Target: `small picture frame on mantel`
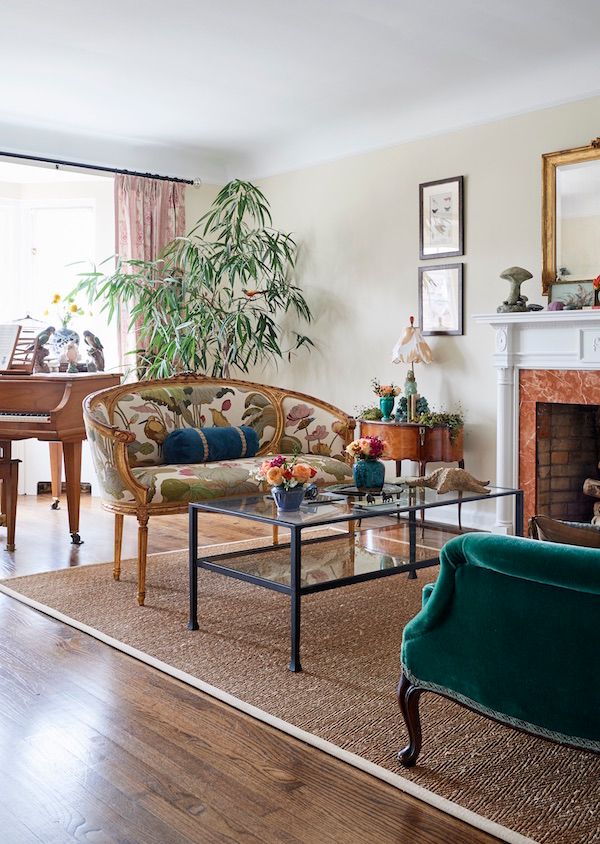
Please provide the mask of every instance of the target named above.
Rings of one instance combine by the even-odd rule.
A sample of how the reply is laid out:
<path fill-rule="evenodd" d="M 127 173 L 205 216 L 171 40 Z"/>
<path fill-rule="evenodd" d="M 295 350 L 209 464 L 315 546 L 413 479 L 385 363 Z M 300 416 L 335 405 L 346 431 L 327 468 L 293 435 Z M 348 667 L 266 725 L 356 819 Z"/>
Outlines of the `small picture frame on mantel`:
<path fill-rule="evenodd" d="M 435 336 L 440 335 L 463 335 L 463 295 L 464 263 L 442 265 L 432 265 L 419 268 L 418 302 L 419 320 L 423 335 Z"/>
<path fill-rule="evenodd" d="M 464 255 L 464 238 L 463 175 L 450 178 L 419 184 L 419 259 L 455 257 Z"/>

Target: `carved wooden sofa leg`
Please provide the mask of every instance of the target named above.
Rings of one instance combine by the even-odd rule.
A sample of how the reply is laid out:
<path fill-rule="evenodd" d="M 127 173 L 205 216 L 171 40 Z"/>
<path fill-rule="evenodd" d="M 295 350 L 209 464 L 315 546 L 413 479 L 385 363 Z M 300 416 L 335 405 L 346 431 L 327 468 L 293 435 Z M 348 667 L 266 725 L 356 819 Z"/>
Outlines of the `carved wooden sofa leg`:
<path fill-rule="evenodd" d="M 113 578 L 118 581 L 120 578 L 121 564 L 122 542 L 123 534 L 124 514 L 115 514 L 114 533 L 114 551 L 113 574 Z"/>
<path fill-rule="evenodd" d="M 138 527 L 138 581 L 137 602 L 139 606 L 143 606 L 145 601 L 145 588 L 146 570 L 147 552 L 148 524 L 149 514 L 147 509 L 143 509 L 137 511 Z"/>
<path fill-rule="evenodd" d="M 398 700 L 407 728 L 409 736 L 409 744 L 398 753 L 398 759 L 404 767 L 411 767 L 415 765 L 421 749 L 422 739 L 419 709 L 419 699 L 423 690 L 413 685 L 409 679 L 402 673 L 397 692 Z"/>

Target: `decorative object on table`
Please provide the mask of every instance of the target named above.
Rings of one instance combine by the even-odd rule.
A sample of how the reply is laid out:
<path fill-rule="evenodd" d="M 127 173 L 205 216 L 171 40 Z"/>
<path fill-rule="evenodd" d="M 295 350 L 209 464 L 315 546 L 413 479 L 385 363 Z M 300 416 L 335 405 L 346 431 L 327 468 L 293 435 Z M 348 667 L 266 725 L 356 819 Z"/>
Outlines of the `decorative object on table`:
<path fill-rule="evenodd" d="M 458 491 L 463 492 L 470 491 L 482 494 L 489 494 L 491 490 L 488 486 L 489 481 L 481 481 L 477 479 L 464 469 L 460 468 L 440 468 L 423 477 L 415 478 L 405 478 L 401 480 L 408 485 L 414 487 L 420 486 L 434 489 L 439 493 L 444 493 L 452 491 Z"/>
<path fill-rule="evenodd" d="M 89 359 L 88 366 L 88 371 L 104 371 L 105 367 L 105 361 L 102 343 L 98 337 L 88 330 L 83 332 L 84 341 L 88 348 L 88 355 Z"/>
<path fill-rule="evenodd" d="M 392 415 L 396 396 L 400 393 L 400 388 L 393 384 L 385 385 L 381 385 L 375 377 L 371 382 L 374 393 L 379 397 L 380 408 L 382 415 L 382 420 L 387 422 L 392 420 Z"/>
<path fill-rule="evenodd" d="M 356 487 L 361 490 L 381 490 L 384 484 L 385 474 L 385 467 L 379 458 L 383 455 L 385 448 L 384 442 L 378 436 L 367 436 L 355 440 L 346 447 L 346 452 L 354 458 L 353 475 Z"/>
<path fill-rule="evenodd" d="M 419 184 L 419 255 L 421 259 L 459 256 L 464 254 L 463 175 L 450 178 Z"/>
<path fill-rule="evenodd" d="M 408 400 L 405 396 L 401 396 L 398 400 L 395 416 L 395 423 L 406 423 L 408 420 Z M 415 415 L 417 420 L 423 415 L 429 413 L 429 407 L 427 399 L 425 397 L 419 396 L 416 401 Z"/>
<path fill-rule="evenodd" d="M 419 321 L 424 335 L 432 336 L 439 335 L 463 335 L 463 290 L 464 266 L 461 262 L 456 264 L 436 265 L 419 268 L 418 301 Z"/>
<path fill-rule="evenodd" d="M 383 415 L 381 409 L 375 406 L 359 406 L 355 408 L 355 418 L 361 418 L 370 421 L 377 421 L 381 420 Z"/>
<path fill-rule="evenodd" d="M 297 247 L 291 234 L 273 228 L 267 199 L 259 188 L 249 182 L 234 179 L 220 190 L 208 212 L 197 222 L 187 237 L 179 237 L 166 246 L 156 261 L 130 261 L 117 259 L 115 271 L 108 275 L 93 271 L 82 274 L 78 290 L 85 291 L 91 301 L 103 300 L 108 317 L 117 319 L 122 304 L 128 308 L 131 327 L 137 330 L 137 363 L 140 376 L 145 379 L 170 376 L 179 372 L 200 372 L 209 376 L 228 377 L 236 372 L 247 372 L 256 365 L 289 357 L 301 349 L 311 350 L 313 343 L 301 330 L 312 318 L 310 307 L 293 276 Z"/>
<path fill-rule="evenodd" d="M 414 325 L 414 317 L 410 316 L 410 323 L 396 344 L 392 352 L 392 363 L 409 363 L 410 367 L 405 384 L 405 394 L 408 404 L 408 422 L 416 421 L 416 410 L 419 397 L 414 371 L 414 363 L 430 363 L 433 358 L 430 347 L 423 338 L 420 327 Z"/>
<path fill-rule="evenodd" d="M 305 463 L 299 462 L 298 455 L 290 456 L 277 455 L 277 456 L 263 461 L 256 475 L 257 479 L 265 481 L 271 486 L 271 493 L 279 510 L 286 511 L 298 510 L 307 492 L 306 484 L 317 474 L 317 470 Z M 315 485 L 310 485 L 312 494 L 312 486 L 316 490 Z"/>
<path fill-rule="evenodd" d="M 512 266 L 500 273 L 500 277 L 509 281 L 510 287 L 509 294 L 502 304 L 497 307 L 497 313 L 514 313 L 525 312 L 528 310 L 527 303 L 528 300 L 526 296 L 522 295 L 520 289 L 523 282 L 532 278 L 532 274 L 526 269 L 518 266 Z"/>
<path fill-rule="evenodd" d="M 55 332 L 54 326 L 48 326 L 38 333 L 35 342 L 28 347 L 28 351 L 33 352 L 33 373 L 48 373 L 50 370 L 46 359 L 50 353 L 47 345 L 51 340 Z"/>
<path fill-rule="evenodd" d="M 75 341 L 71 340 L 67 343 L 65 354 L 67 365 L 66 371 L 71 374 L 78 373 L 79 369 L 77 365 L 79 358 L 79 350 L 78 345 Z"/>
<path fill-rule="evenodd" d="M 60 294 L 55 293 L 53 298 L 51 304 L 55 309 L 60 322 L 60 327 L 54 331 L 50 345 L 50 350 L 53 357 L 59 359 L 60 363 L 68 363 L 66 355 L 67 343 L 72 342 L 78 345 L 80 340 L 79 334 L 68 327 L 73 317 L 84 315 L 84 311 L 75 301 L 74 296 L 70 294 L 63 299 Z M 49 309 L 43 312 L 45 316 L 49 314 Z"/>
<path fill-rule="evenodd" d="M 451 442 L 455 442 L 459 434 L 464 429 L 464 417 L 461 409 L 453 413 L 444 411 L 433 411 L 428 408 L 420 414 L 417 420 L 419 424 L 431 428 L 438 426 L 444 426 L 449 429 Z"/>

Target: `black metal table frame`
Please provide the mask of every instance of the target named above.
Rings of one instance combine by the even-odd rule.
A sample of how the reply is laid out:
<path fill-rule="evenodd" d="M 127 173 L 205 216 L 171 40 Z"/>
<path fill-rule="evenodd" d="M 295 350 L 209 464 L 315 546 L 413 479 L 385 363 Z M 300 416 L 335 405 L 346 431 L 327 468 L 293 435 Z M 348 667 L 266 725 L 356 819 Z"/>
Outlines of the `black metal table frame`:
<path fill-rule="evenodd" d="M 249 513 L 218 510 L 216 502 L 207 503 L 198 502 L 189 505 L 189 619 L 187 628 L 193 631 L 199 629 L 198 618 L 198 569 L 201 568 L 285 594 L 290 596 L 290 630 L 291 638 L 289 671 L 302 672 L 300 657 L 301 596 L 308 594 L 333 589 L 356 583 L 407 572 L 410 578 L 416 578 L 416 570 L 433 566 L 439 562 L 439 555 L 433 558 L 417 561 L 416 556 L 417 511 L 423 509 L 423 502 L 407 505 L 389 505 L 385 510 L 356 507 L 354 512 L 346 513 L 334 519 L 324 519 L 322 523 L 297 525 L 286 522 L 285 518 L 277 519 Z M 335 536 L 309 539 L 302 542 L 301 535 L 303 528 L 314 528 L 345 521 L 358 523 L 364 518 L 407 515 L 409 530 L 409 563 L 388 569 L 381 569 L 304 586 L 301 585 L 301 559 L 302 545 L 340 540 L 355 536 L 351 531 Z M 290 529 L 290 542 L 224 553 L 208 557 L 198 558 L 198 515 L 200 511 L 215 513 L 261 522 Z M 221 561 L 280 550 L 290 548 L 290 586 L 222 565 Z M 484 498 L 515 495 L 515 535 L 523 536 L 523 490 L 509 489 Z M 458 502 L 444 501 L 439 503 L 427 503 L 425 510 Z"/>

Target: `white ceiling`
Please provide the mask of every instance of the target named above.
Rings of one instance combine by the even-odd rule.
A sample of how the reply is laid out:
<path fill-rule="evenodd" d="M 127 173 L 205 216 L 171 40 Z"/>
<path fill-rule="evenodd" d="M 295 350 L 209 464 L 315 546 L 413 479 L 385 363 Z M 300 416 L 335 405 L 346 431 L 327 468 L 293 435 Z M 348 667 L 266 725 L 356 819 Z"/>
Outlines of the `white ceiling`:
<path fill-rule="evenodd" d="M 600 2 L 596 0 L 219 0 L 93 0 L 25 0 L 2 4 L 0 35 L 0 118 L 14 149 L 21 126 L 38 133 L 58 132 L 64 137 L 83 136 L 151 155 L 168 149 L 174 163 L 185 160 L 186 175 L 264 175 L 599 93 L 600 89 Z M 134 162 L 120 161 L 121 167 L 134 167 Z"/>

